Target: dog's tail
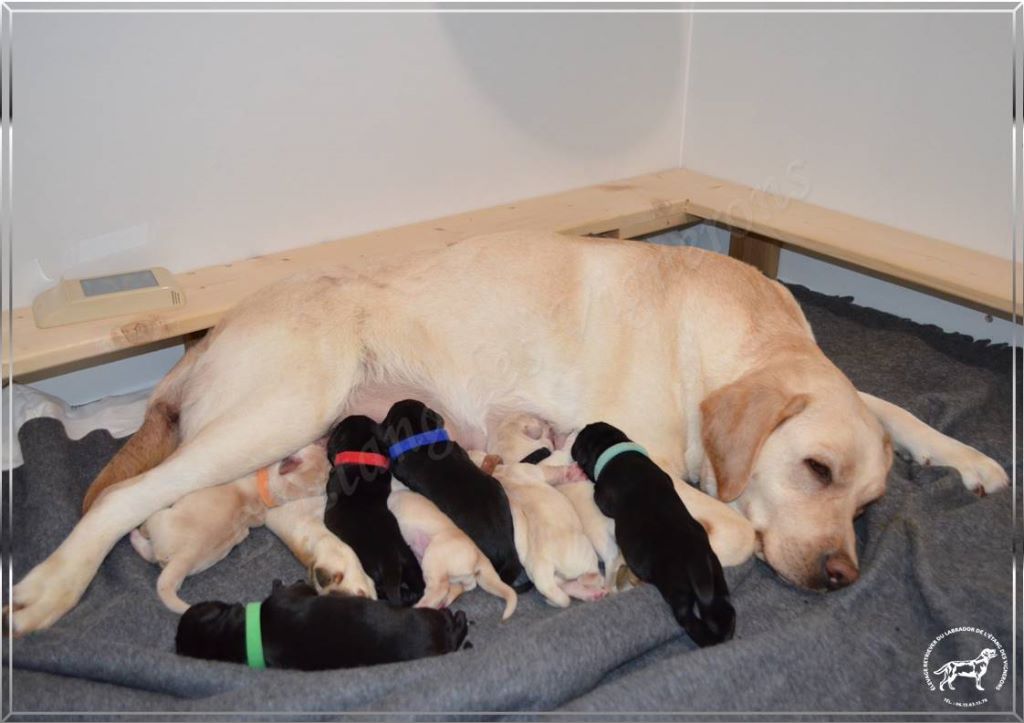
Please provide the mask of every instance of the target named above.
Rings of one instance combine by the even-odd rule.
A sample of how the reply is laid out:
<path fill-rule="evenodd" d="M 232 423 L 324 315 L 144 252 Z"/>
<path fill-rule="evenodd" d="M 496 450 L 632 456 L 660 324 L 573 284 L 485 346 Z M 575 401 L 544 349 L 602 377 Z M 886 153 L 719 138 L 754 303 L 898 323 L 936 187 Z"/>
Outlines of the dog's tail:
<path fill-rule="evenodd" d="M 947 675 L 950 669 L 953 664 L 952 662 L 948 662 L 939 669 L 934 671 L 933 670 L 933 674 L 940 675 Z"/>
<path fill-rule="evenodd" d="M 475 572 L 475 576 L 481 588 L 488 593 L 504 600 L 506 605 L 501 620 L 507 620 L 514 612 L 517 606 L 518 598 L 517 594 L 513 588 L 502 581 L 493 566 L 487 558 L 481 555 L 481 562 Z"/>
<path fill-rule="evenodd" d="M 171 559 L 158 578 L 156 587 L 158 595 L 166 607 L 175 613 L 182 614 L 189 609 L 190 605 L 177 596 L 182 583 L 191 570 L 190 565 L 191 561 L 183 557 L 179 557 Z"/>
<path fill-rule="evenodd" d="M 149 470 L 156 466 L 173 453 L 179 444 L 178 423 L 183 388 L 198 357 L 207 345 L 208 336 L 188 350 L 184 356 L 158 385 L 149 401 L 142 425 L 119 450 L 101 471 L 87 490 L 83 500 L 82 511 L 84 515 L 98 498 L 112 486 Z"/>

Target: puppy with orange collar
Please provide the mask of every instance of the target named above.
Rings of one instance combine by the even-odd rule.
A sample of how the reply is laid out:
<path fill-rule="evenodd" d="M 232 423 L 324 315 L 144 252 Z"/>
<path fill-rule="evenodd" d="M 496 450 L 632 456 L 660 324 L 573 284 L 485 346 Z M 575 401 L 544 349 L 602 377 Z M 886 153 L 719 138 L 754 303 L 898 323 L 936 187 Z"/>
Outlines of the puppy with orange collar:
<path fill-rule="evenodd" d="M 186 496 L 169 508 L 157 512 L 130 534 L 130 542 L 146 561 L 159 563 L 163 568 L 157 582 L 157 592 L 166 607 L 181 614 L 190 607 L 177 594 L 186 576 L 203 571 L 222 559 L 249 535 L 249 529 L 264 524 L 268 510 L 293 499 L 323 495 L 329 469 L 322 441 L 307 446 L 276 464 L 230 483 L 197 491 Z"/>

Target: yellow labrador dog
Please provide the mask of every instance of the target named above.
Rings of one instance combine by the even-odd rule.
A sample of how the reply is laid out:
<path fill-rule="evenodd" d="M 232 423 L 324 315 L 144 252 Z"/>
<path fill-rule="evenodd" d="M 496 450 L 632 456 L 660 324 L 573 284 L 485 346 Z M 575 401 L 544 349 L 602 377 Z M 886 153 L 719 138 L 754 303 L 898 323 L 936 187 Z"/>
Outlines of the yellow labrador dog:
<path fill-rule="evenodd" d="M 818 348 L 800 308 L 785 288 L 738 261 L 698 250 L 523 230 L 467 240 L 446 249 L 305 274 L 274 284 L 230 311 L 201 343 L 192 348 L 156 389 L 144 424 L 101 474 L 96 484 L 113 488 L 91 507 L 59 548 L 15 586 L 8 616 L 15 635 L 51 626 L 80 599 L 112 545 L 145 519 L 190 492 L 240 478 L 312 442 L 343 416 L 361 412 L 379 419 L 394 400 L 416 395 L 451 421 L 449 432 L 468 449 L 484 449 L 489 428 L 513 412 L 531 412 L 563 433 L 597 420 L 608 421 L 644 445 L 655 462 L 674 476 L 681 499 L 708 530 L 713 547 L 723 559 L 742 559 L 757 550 L 778 573 L 798 585 L 821 589 L 852 583 L 858 576 L 853 519 L 860 509 L 883 494 L 894 445 L 918 460 L 958 468 L 967 488 L 988 493 L 1007 486 L 1007 475 L 997 463 L 881 400 L 859 393 Z M 685 483 L 700 478 L 707 494 Z"/>

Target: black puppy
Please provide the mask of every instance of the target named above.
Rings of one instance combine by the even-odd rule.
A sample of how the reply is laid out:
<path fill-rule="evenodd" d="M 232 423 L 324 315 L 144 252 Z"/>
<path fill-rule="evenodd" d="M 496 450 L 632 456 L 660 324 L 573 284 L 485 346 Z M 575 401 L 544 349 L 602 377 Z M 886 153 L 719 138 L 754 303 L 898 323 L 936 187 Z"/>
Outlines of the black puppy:
<path fill-rule="evenodd" d="M 304 670 L 336 669 L 403 661 L 452 652 L 461 647 L 467 635 L 468 624 L 464 613 L 420 608 L 400 608 L 362 597 L 318 596 L 314 588 L 302 580 L 287 587 L 275 580 L 271 594 L 253 613 L 247 614 L 247 605 L 210 601 L 193 604 L 179 620 L 176 637 L 176 652 L 191 657 L 251 664 L 255 667 L 288 668 Z"/>
<path fill-rule="evenodd" d="M 733 636 L 735 614 L 719 560 L 712 549 L 705 529 L 689 512 L 674 489 L 672 479 L 643 453 L 618 446 L 631 443 L 625 434 L 609 424 L 598 422 L 587 426 L 580 432 L 571 449 L 572 456 L 595 485 L 595 501 L 601 512 L 615 521 L 615 537 L 628 566 L 642 580 L 654 585 L 669 604 L 676 619 L 698 645 L 704 646 L 725 641 Z"/>
<path fill-rule="evenodd" d="M 502 580 L 521 593 L 531 587 L 516 552 L 512 516 L 507 496 L 498 481 L 478 468 L 461 446 L 449 440 L 443 432 L 444 420 L 438 413 L 417 400 L 404 400 L 394 404 L 381 424 L 389 449 L 393 475 L 412 490 L 428 498 L 463 531 L 468 535 L 492 563 Z M 435 431 L 433 436 L 442 437 L 437 441 L 426 441 L 423 434 Z M 417 443 L 417 437 L 425 440 Z"/>
<path fill-rule="evenodd" d="M 333 466 L 327 482 L 327 499 L 324 516 L 325 526 L 353 548 L 365 571 L 374 581 L 378 598 L 394 604 L 413 605 L 422 597 L 425 588 L 421 568 L 413 552 L 403 538 L 396 519 L 386 505 L 391 489 L 391 471 L 379 425 L 368 417 L 356 415 L 345 418 L 334 427 L 328 439 L 327 454 Z"/>

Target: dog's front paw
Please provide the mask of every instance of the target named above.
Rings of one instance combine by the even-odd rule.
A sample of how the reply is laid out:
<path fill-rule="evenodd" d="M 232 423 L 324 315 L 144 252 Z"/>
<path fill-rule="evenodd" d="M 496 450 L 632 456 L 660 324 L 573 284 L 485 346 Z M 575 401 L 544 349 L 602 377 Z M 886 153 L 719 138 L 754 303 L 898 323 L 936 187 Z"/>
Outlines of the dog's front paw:
<path fill-rule="evenodd" d="M 999 463 L 970 446 L 957 442 L 945 453 L 939 453 L 923 460 L 924 464 L 947 466 L 955 468 L 960 474 L 965 487 L 981 497 L 1008 487 L 1009 481 L 1007 473 Z"/>
<path fill-rule="evenodd" d="M 50 627 L 75 605 L 81 597 L 91 578 L 87 575 L 83 576 L 79 568 L 63 564 L 62 559 L 54 555 L 34 568 L 23 580 L 13 587 L 11 605 L 3 607 L 4 629 L 9 630 L 16 637 Z"/>

